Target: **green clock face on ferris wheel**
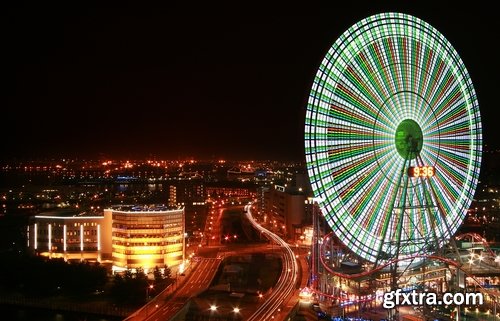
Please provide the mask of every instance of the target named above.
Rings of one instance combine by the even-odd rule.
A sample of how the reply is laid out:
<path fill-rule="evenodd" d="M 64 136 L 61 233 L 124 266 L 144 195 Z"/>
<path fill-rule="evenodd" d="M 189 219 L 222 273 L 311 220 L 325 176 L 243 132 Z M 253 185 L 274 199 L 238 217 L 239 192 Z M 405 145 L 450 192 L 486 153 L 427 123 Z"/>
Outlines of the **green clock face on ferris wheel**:
<path fill-rule="evenodd" d="M 327 222 L 339 239 L 357 255 L 372 262 L 435 252 L 454 234 L 462 222 L 473 197 L 478 180 L 482 146 L 481 122 L 476 94 L 467 71 L 457 52 L 441 33 L 427 23 L 413 16 L 397 13 L 382 13 L 363 19 L 351 27 L 338 38 L 325 56 L 314 79 L 307 107 L 305 130 L 305 147 L 307 167 L 312 188 Z"/>

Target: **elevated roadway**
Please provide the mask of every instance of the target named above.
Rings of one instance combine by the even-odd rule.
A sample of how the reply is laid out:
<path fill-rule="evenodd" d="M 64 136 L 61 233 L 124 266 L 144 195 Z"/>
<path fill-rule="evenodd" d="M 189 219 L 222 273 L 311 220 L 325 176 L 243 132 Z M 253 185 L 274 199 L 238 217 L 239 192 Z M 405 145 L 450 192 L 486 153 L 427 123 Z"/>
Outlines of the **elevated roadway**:
<path fill-rule="evenodd" d="M 299 291 L 296 288 L 299 272 L 299 267 L 294 253 L 290 246 L 282 239 L 277 235 L 266 229 L 257 223 L 253 217 L 251 211 L 251 204 L 244 207 L 247 218 L 255 228 L 263 234 L 272 242 L 278 245 L 282 252 L 282 272 L 272 291 L 268 294 L 264 301 L 257 309 L 247 320 L 252 321 L 279 320 L 284 319 L 289 313 L 282 310 L 288 305 L 288 301 Z"/>

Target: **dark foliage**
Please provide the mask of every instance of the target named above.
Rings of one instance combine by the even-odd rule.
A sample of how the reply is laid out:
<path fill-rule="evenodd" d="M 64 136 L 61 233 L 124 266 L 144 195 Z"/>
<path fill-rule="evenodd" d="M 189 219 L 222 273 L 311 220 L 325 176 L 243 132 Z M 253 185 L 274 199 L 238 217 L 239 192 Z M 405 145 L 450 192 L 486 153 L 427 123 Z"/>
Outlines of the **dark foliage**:
<path fill-rule="evenodd" d="M 145 302 L 147 296 L 152 294 L 148 289 L 150 285 L 144 272 L 142 268 L 138 268 L 134 274 L 131 270 L 127 270 L 122 274 L 115 274 L 112 287 L 111 288 L 111 294 L 114 300 L 120 303 L 125 304 L 140 304 Z"/>
<path fill-rule="evenodd" d="M 4 262 L 10 263 L 0 265 L 0 286 L 6 290 L 35 295 L 54 295 L 58 294 L 75 295 L 80 295 L 102 290 L 107 281 L 107 269 L 98 263 L 78 262 L 67 263 L 62 259 L 47 259 L 42 257 L 27 255 L 21 255 L 14 253 L 8 253 L 4 255 Z"/>

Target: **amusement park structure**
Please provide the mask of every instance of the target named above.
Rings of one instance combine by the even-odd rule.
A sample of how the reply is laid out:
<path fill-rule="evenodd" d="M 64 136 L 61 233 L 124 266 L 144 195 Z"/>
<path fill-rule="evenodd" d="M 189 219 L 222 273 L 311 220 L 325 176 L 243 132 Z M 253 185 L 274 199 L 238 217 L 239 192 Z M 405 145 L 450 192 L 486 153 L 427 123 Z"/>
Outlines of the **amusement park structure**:
<path fill-rule="evenodd" d="M 313 83 L 307 107 L 305 130 L 305 146 L 307 166 L 313 192 L 318 206 L 315 212 L 310 287 L 320 300 L 327 300 L 343 314 L 346 306 L 355 305 L 358 312 L 374 304 L 382 293 L 400 288 L 441 293 L 467 291 L 467 281 L 485 294 L 493 310 L 498 306 L 498 294 L 484 286 L 471 270 L 476 254 L 482 268 L 498 269 L 499 259 L 480 236 L 472 234 L 455 236 L 466 215 L 477 187 L 482 150 L 481 122 L 476 94 L 468 73 L 457 52 L 441 33 L 427 23 L 413 16 L 397 13 L 383 13 L 366 18 L 353 25 L 336 40 L 322 61 Z M 480 240 L 484 251 L 479 254 L 457 246 L 457 241 L 465 239 Z M 447 307 L 449 318 L 460 320 L 462 311 L 457 307 Z M 399 320 L 399 311 L 397 307 L 387 310 L 388 320 Z M 433 313 L 431 307 L 423 306 L 420 313 L 427 317 Z M 331 233 L 319 227 L 320 213 Z"/>

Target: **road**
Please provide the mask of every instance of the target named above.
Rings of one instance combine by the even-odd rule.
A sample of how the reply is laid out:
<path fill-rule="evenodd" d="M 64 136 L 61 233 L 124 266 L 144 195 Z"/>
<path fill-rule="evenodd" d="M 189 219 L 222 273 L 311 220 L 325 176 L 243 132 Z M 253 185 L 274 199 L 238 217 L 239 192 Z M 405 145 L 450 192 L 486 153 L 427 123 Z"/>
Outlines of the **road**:
<path fill-rule="evenodd" d="M 259 225 L 252 216 L 251 211 L 251 205 L 247 205 L 245 208 L 246 216 L 253 226 L 267 237 L 272 242 L 276 243 L 280 248 L 282 252 L 282 272 L 276 284 L 268 296 L 262 304 L 257 309 L 252 316 L 250 316 L 246 321 L 254 321 L 277 320 L 284 319 L 287 315 L 287 313 L 282 311 L 290 297 L 294 294 L 299 271 L 299 267 L 294 253 L 288 244 L 277 235 Z"/>
<path fill-rule="evenodd" d="M 157 321 L 170 320 L 187 304 L 189 300 L 207 289 L 210 285 L 223 259 L 232 255 L 240 255 L 244 253 L 263 253 L 269 251 L 275 252 L 278 248 L 282 258 L 282 269 L 280 277 L 271 292 L 265 296 L 263 302 L 247 320 L 252 321 L 276 320 L 283 319 L 287 313 L 282 310 L 296 291 L 295 287 L 299 273 L 299 268 L 294 253 L 288 244 L 275 234 L 260 226 L 252 217 L 249 207 L 244 207 L 247 217 L 254 227 L 269 239 L 273 245 L 265 244 L 253 245 L 249 247 L 243 244 L 228 247 L 220 244 L 220 226 L 222 214 L 227 208 L 214 209 L 207 219 L 207 226 L 205 234 L 206 245 L 202 247 L 209 253 L 213 251 L 213 257 L 197 257 L 198 262 L 192 264 L 192 270 L 184 277 L 180 276 L 177 282 L 172 289 L 173 293 L 165 297 L 152 299 L 148 304 L 128 318 L 127 321 Z"/>
<path fill-rule="evenodd" d="M 207 217 L 205 225 L 204 236 L 202 243 L 208 246 L 215 247 L 223 247 L 221 238 L 222 234 L 221 229 L 221 222 L 225 211 L 235 210 L 239 210 L 243 209 L 243 205 L 227 205 L 222 207 L 216 207 L 212 208 Z"/>
<path fill-rule="evenodd" d="M 192 298 L 198 295 L 209 287 L 218 269 L 220 264 L 226 255 L 224 251 L 218 252 L 226 247 L 221 245 L 221 219 L 224 211 L 233 208 L 242 208 L 242 206 L 225 206 L 227 207 L 213 208 L 207 216 L 207 220 L 204 235 L 206 242 L 204 247 L 208 250 L 220 254 L 209 258 L 198 257 L 199 261 L 193 271 L 192 270 L 183 282 L 179 280 L 179 286 L 172 297 L 168 300 L 160 303 L 156 302 L 148 304 L 149 309 L 153 311 L 151 315 L 143 320 L 152 321 L 168 320 L 177 314 L 186 303 Z M 146 313 L 149 310 L 145 308 Z"/>
<path fill-rule="evenodd" d="M 200 258 L 200 260 L 190 273 L 186 276 L 186 280 L 179 280 L 178 288 L 176 290 L 173 296 L 166 299 L 154 299 L 142 308 L 139 313 L 130 318 L 126 320 L 140 320 L 153 321 L 168 320 L 175 316 L 190 299 L 207 289 L 216 273 L 221 262 L 221 259 L 217 258 Z"/>
<path fill-rule="evenodd" d="M 212 246 L 220 246 L 221 242 L 220 224 L 223 213 L 226 208 L 212 208 L 207 217 L 205 225 L 204 235 L 205 245 Z"/>

